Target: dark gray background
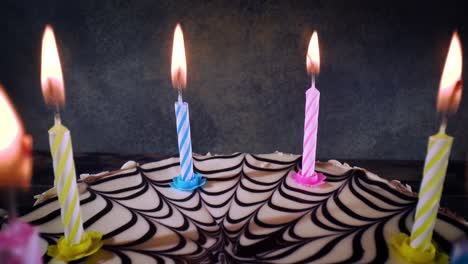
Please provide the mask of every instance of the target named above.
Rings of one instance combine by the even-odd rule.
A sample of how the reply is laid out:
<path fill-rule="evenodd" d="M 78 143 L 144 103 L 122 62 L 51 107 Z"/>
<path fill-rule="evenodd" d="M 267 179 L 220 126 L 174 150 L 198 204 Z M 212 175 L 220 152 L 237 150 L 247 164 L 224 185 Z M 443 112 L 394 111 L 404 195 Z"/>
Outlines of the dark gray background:
<path fill-rule="evenodd" d="M 309 85 L 305 64 L 305 55 L 309 39 L 314 29 L 319 33 L 322 63 L 317 85 L 321 93 L 318 144 L 318 158 L 359 159 L 424 159 L 427 137 L 437 131 L 439 123 L 435 108 L 437 90 L 452 31 L 458 27 L 463 45 L 468 45 L 466 10 L 460 1 L 421 2 L 417 1 L 238 1 L 143 0 L 139 1 L 24 1 L 2 0 L 0 7 L 0 78 L 20 113 L 27 129 L 33 135 L 35 150 L 48 150 L 48 130 L 52 125 L 52 113 L 43 103 L 40 86 L 40 43 L 45 23 L 51 23 L 56 31 L 66 85 L 67 103 L 62 119 L 72 132 L 75 151 L 86 152 L 151 153 L 170 154 L 177 153 L 174 108 L 176 93 L 170 86 L 170 59 L 173 29 L 178 21 L 183 24 L 188 60 L 188 87 L 183 98 L 190 103 L 193 150 L 198 153 L 265 152 L 279 151 L 300 153 L 302 149 L 304 93 Z M 468 142 L 468 101 L 465 94 L 458 113 L 449 120 L 448 132 L 456 137 L 451 158 L 459 160 L 465 159 Z"/>

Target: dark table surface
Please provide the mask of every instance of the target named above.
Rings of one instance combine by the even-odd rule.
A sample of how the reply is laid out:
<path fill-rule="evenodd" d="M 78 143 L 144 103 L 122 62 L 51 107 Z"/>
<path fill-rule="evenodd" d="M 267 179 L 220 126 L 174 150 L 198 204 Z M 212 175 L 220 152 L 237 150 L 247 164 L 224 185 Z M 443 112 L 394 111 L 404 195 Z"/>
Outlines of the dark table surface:
<path fill-rule="evenodd" d="M 386 179 L 393 180 L 398 180 L 405 184 L 410 185 L 414 191 L 418 191 L 422 175 L 423 161 L 369 160 L 339 160 L 354 166 L 364 168 Z M 454 161 L 449 163 L 443 194 L 441 202 L 441 206 L 447 208 L 468 220 L 468 170 L 467 163 Z M 141 164 L 166 158 L 172 155 L 125 155 L 105 153 L 74 153 L 77 172 L 77 176 L 83 173 L 97 173 L 102 171 L 119 169 L 127 160 L 133 160 Z M 34 195 L 42 193 L 52 187 L 53 183 L 53 178 L 52 161 L 49 152 L 34 152 L 34 172 L 30 191 L 17 194 L 17 209 L 20 214 L 25 212 L 32 207 Z M 4 208 L 2 202 L 0 202 L 0 208 Z"/>

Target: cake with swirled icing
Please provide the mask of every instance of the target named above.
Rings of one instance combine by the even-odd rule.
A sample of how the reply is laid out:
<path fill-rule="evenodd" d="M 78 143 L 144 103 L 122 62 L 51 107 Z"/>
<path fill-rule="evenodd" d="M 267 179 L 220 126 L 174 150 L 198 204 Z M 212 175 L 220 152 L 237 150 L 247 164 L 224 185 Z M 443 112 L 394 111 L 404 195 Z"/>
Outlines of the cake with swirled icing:
<path fill-rule="evenodd" d="M 195 155 L 195 169 L 207 179 L 206 185 L 194 192 L 184 192 L 173 189 L 168 185 L 180 171 L 178 158 L 171 158 L 82 179 L 80 184 L 81 206 L 85 229 L 102 232 L 104 245 L 98 252 L 84 260 L 103 263 L 313 263 L 398 263 L 389 246 L 392 236 L 401 232 L 409 234 L 412 226 L 417 196 L 401 184 L 385 180 L 369 172 L 333 161 L 317 163 L 316 169 L 327 176 L 326 183 L 318 188 L 308 188 L 295 183 L 289 175 L 299 169 L 301 158 L 297 155 L 278 153 L 259 155 L 238 153 L 226 156 Z M 41 244 L 45 257 L 47 246 L 55 243 L 63 233 L 58 200 L 52 195 L 45 197 L 21 218 L 40 228 Z M 433 239 L 440 248 L 449 253 L 454 242 L 468 235 L 468 222 L 440 211 L 437 217 Z"/>

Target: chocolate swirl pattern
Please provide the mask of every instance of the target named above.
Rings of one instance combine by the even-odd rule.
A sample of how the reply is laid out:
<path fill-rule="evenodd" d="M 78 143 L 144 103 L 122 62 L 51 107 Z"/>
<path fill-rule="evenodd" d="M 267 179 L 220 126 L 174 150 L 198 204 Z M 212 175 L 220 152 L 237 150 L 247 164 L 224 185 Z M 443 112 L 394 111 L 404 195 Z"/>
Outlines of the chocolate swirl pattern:
<path fill-rule="evenodd" d="M 86 259 L 91 261 L 98 260 L 108 263 L 294 263 L 300 262 L 341 263 L 380 263 L 396 261 L 389 250 L 388 244 L 392 235 L 401 231 L 409 233 L 412 223 L 417 197 L 399 191 L 386 181 L 371 173 L 345 166 L 335 162 L 317 163 L 317 170 L 327 174 L 327 183 L 319 188 L 309 189 L 297 184 L 288 176 L 299 169 L 300 156 L 280 153 L 261 155 L 237 153 L 227 156 L 194 156 L 195 171 L 205 176 L 208 184 L 194 192 L 184 192 L 172 189 L 169 184 L 180 172 L 178 158 L 171 158 L 128 169 L 90 182 L 87 189 L 80 197 L 85 229 L 103 232 L 104 246 L 97 254 Z M 47 246 L 56 242 L 63 232 L 60 220 L 60 209 L 57 198 L 51 198 L 34 207 L 21 218 L 41 228 L 41 246 L 45 253 Z M 443 250 L 449 251 L 453 242 L 468 235 L 468 224 L 439 213 L 435 229 L 434 238 Z"/>

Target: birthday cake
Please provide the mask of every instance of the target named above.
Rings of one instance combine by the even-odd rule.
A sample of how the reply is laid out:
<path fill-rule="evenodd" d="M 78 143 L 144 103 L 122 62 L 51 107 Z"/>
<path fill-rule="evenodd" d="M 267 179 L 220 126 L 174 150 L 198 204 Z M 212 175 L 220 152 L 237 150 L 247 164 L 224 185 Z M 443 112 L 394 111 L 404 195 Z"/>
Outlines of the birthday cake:
<path fill-rule="evenodd" d="M 180 174 L 179 158 L 175 157 L 141 165 L 135 164 L 113 172 L 81 177 L 79 185 L 82 215 L 85 229 L 102 232 L 104 246 L 96 253 L 83 260 L 102 263 L 332 263 L 400 263 L 401 259 L 393 252 L 391 244 L 392 237 L 401 232 L 409 234 L 412 226 L 417 197 L 409 188 L 396 181 L 387 181 L 365 170 L 348 166 L 335 161 L 317 162 L 316 169 L 327 176 L 325 184 L 312 188 L 297 184 L 290 176 L 300 169 L 300 155 L 277 153 L 258 155 L 239 153 L 228 155 L 194 155 L 195 171 L 206 177 L 206 185 L 192 192 L 181 191 L 170 187 L 173 178 Z M 51 259 L 46 255 L 47 247 L 56 243 L 63 234 L 59 203 L 53 192 L 46 192 L 29 212 L 23 215 L 22 219 L 40 228 L 41 247 L 47 260 Z M 468 223 L 440 209 L 436 222 L 433 239 L 441 250 L 449 253 L 454 242 L 468 235 Z"/>

